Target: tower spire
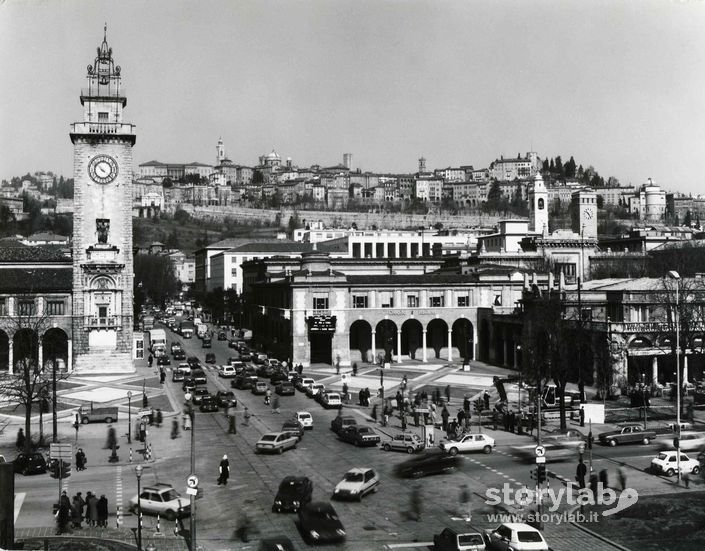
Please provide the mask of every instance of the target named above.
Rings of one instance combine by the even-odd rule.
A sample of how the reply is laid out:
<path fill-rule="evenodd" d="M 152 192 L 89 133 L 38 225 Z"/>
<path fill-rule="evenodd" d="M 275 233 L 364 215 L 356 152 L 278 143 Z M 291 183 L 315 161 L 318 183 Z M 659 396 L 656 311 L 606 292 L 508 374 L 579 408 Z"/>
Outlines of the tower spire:
<path fill-rule="evenodd" d="M 107 42 L 107 22 L 105 22 L 104 25 L 104 42 Z"/>

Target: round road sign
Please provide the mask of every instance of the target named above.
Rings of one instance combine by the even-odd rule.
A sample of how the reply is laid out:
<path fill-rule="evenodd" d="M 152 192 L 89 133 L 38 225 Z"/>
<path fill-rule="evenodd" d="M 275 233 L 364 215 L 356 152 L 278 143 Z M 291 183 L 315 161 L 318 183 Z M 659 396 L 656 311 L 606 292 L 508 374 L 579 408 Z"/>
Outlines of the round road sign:
<path fill-rule="evenodd" d="M 187 483 L 188 487 L 192 488 L 196 488 L 198 485 L 198 479 L 196 475 L 190 475 L 187 479 Z"/>
<path fill-rule="evenodd" d="M 545 454 L 546 449 L 542 446 L 536 446 L 535 451 L 535 455 L 538 457 L 543 457 Z"/>

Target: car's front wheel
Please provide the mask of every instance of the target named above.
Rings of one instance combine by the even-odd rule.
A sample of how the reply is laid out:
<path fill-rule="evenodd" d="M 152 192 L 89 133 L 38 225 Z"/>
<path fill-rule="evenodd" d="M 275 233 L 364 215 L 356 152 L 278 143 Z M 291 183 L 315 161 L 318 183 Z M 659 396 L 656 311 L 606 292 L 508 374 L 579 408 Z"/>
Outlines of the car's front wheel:
<path fill-rule="evenodd" d="M 383 447 L 384 450 L 388 452 L 391 451 L 391 446 L 388 444 L 384 444 Z"/>
<path fill-rule="evenodd" d="M 406 450 L 408 454 L 412 454 L 414 452 L 414 448 L 410 446 L 409 448 L 408 446 Z"/>
<path fill-rule="evenodd" d="M 650 442 L 650 438 L 646 437 L 644 437 L 642 441 L 644 445 L 648 445 Z"/>
<path fill-rule="evenodd" d="M 488 445 L 487 445 L 483 448 L 483 452 L 486 454 L 490 454 L 492 451 L 492 447 Z"/>
<path fill-rule="evenodd" d="M 449 449 L 448 452 L 451 456 L 454 456 L 458 454 L 458 449 L 455 447 L 453 447 Z"/>
<path fill-rule="evenodd" d="M 675 470 L 671 468 L 667 470 L 665 474 L 669 477 L 673 476 L 675 474 Z"/>
<path fill-rule="evenodd" d="M 692 470 L 692 474 L 696 474 L 695 475 L 699 474 L 700 470 L 701 470 L 699 466 L 694 466 Z"/>
<path fill-rule="evenodd" d="M 614 440 L 609 440 L 608 442 L 609 446 L 613 447 L 616 446 L 617 442 Z"/>

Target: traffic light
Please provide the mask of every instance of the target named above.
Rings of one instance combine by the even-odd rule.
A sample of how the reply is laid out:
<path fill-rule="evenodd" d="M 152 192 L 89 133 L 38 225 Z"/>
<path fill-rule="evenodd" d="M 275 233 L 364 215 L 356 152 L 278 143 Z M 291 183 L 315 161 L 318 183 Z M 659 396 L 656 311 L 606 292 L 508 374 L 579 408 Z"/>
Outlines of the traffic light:
<path fill-rule="evenodd" d="M 532 468 L 530 471 L 530 477 L 532 480 L 536 479 L 535 472 L 534 468 L 533 470 Z"/>
<path fill-rule="evenodd" d="M 546 468 L 545 464 L 541 464 L 537 465 L 537 480 L 538 484 L 541 484 L 546 481 Z"/>

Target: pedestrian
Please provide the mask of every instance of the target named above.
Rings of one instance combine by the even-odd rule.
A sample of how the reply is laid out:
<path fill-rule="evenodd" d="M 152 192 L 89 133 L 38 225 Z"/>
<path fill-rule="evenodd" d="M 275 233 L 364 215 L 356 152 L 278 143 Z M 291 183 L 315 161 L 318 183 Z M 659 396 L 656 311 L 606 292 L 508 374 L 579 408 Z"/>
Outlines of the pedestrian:
<path fill-rule="evenodd" d="M 101 493 L 101 496 L 97 503 L 97 522 L 98 526 L 103 527 L 107 527 L 108 509 L 108 501 L 105 495 Z"/>
<path fill-rule="evenodd" d="M 160 367 L 160 384 L 164 384 L 166 379 L 166 373 L 163 367 Z"/>
<path fill-rule="evenodd" d="M 264 403 L 265 405 L 269 405 L 270 404 L 271 396 L 271 391 L 268 387 L 265 393 Z"/>
<path fill-rule="evenodd" d="M 375 404 L 372 409 L 371 413 L 371 417 L 374 421 L 376 424 L 377 420 L 377 404 Z"/>
<path fill-rule="evenodd" d="M 414 424 L 417 428 L 419 425 L 419 413 L 416 408 L 418 407 L 415 405 L 414 404 L 413 409 Z"/>
<path fill-rule="evenodd" d="M 439 404 L 441 400 L 441 393 L 440 388 L 436 387 L 434 390 L 434 401 L 433 399 L 434 404 Z"/>
<path fill-rule="evenodd" d="M 441 413 L 442 423 L 442 429 L 447 432 L 448 424 L 448 420 L 450 416 L 446 406 L 444 405 Z"/>
<path fill-rule="evenodd" d="M 348 401 L 348 391 L 349 389 L 347 383 L 343 383 L 342 388 L 342 399 L 343 403 L 347 403 Z"/>
<path fill-rule="evenodd" d="M 81 506 L 78 496 L 74 496 L 71 506 L 71 522 L 72 528 L 77 529 L 82 529 L 82 523 Z"/>
<path fill-rule="evenodd" d="M 244 412 L 243 418 L 244 416 L 244 423 L 242 423 L 246 426 L 249 426 L 250 415 L 249 410 L 246 406 Z"/>
<path fill-rule="evenodd" d="M 412 488 L 410 498 L 410 517 L 419 522 L 421 521 L 422 512 L 421 493 L 420 486 L 415 484 Z"/>
<path fill-rule="evenodd" d="M 272 413 L 275 414 L 280 414 L 280 410 L 279 399 L 276 395 L 272 401 Z"/>
<path fill-rule="evenodd" d="M 534 414 L 533 412 L 529 414 L 529 435 L 533 437 L 533 433 L 535 426 L 536 421 L 535 418 L 535 412 Z"/>
<path fill-rule="evenodd" d="M 299 375 L 301 375 L 303 371 L 303 366 L 300 362 L 297 367 L 297 371 Z M 354 366 L 355 367 L 356 363 Z"/>
<path fill-rule="evenodd" d="M 585 479 L 587 472 L 587 467 L 583 461 L 580 457 L 579 462 L 576 471 L 576 480 L 578 483 L 580 489 L 584 489 L 586 484 Z"/>
<path fill-rule="evenodd" d="M 79 513 L 81 517 L 82 519 L 84 515 L 84 511 L 86 504 L 86 503 L 82 496 L 82 492 L 77 492 L 77 493 L 74 499 L 78 502 Z"/>
<path fill-rule="evenodd" d="M 179 425 L 178 421 L 175 417 L 172 422 L 171 439 L 175 439 L 179 437 Z"/>
<path fill-rule="evenodd" d="M 465 414 L 464 410 L 460 409 L 457 414 L 456 418 L 457 418 L 458 425 L 462 427 L 464 424 Z"/>
<path fill-rule="evenodd" d="M 160 428 L 163 421 L 163 414 L 161 410 L 161 409 L 158 408 L 156 414 L 156 426 Z"/>
<path fill-rule="evenodd" d="M 622 462 L 618 468 L 617 475 L 621 490 L 625 490 L 626 488 L 626 471 L 625 467 L 626 467 L 624 463 L 623 464 Z"/>
<path fill-rule="evenodd" d="M 155 419 L 155 413 L 153 408 L 150 408 L 150 410 L 148 416 L 148 423 L 151 427 L 154 423 Z"/>
<path fill-rule="evenodd" d="M 511 433 L 515 433 L 516 419 L 516 415 L 514 411 L 509 412 L 509 429 Z"/>
<path fill-rule="evenodd" d="M 86 462 L 87 464 L 86 456 L 82 448 L 79 448 L 75 455 L 76 461 L 76 467 L 77 471 L 81 471 L 86 469 Z"/>
<path fill-rule="evenodd" d="M 521 410 L 517 415 L 516 419 L 517 423 L 517 433 L 521 435 L 522 433 L 523 435 L 523 427 L 525 418 L 525 414 L 523 410 Z"/>
<path fill-rule="evenodd" d="M 383 406 L 383 422 L 382 424 L 385 428 L 388 424 L 389 416 L 389 413 L 390 409 L 388 405 Z"/>
<path fill-rule="evenodd" d="M 114 446 L 117 446 L 117 439 L 116 432 L 115 428 L 111 425 L 108 426 L 106 445 L 104 449 L 108 449 L 112 450 Z"/>
<path fill-rule="evenodd" d="M 16 440 L 16 448 L 21 451 L 25 449 L 24 448 L 26 440 L 23 429 L 19 427 Z"/>
<path fill-rule="evenodd" d="M 227 454 L 224 454 L 222 459 L 219 465 L 219 472 L 218 485 L 226 485 L 229 477 L 230 472 L 229 463 L 228 459 Z"/>
<path fill-rule="evenodd" d="M 505 408 L 502 412 L 502 417 L 503 427 L 505 432 L 509 432 L 509 415 Z"/>
<path fill-rule="evenodd" d="M 91 494 L 89 498 L 87 496 L 87 508 L 90 513 L 90 526 L 97 526 L 98 516 L 98 499 L 95 494 Z"/>
<path fill-rule="evenodd" d="M 61 535 L 68 532 L 68 526 L 71 515 L 71 508 L 70 503 L 66 497 L 66 500 L 60 500 L 59 506 L 56 514 L 57 524 L 57 528 L 56 535 Z"/>
<path fill-rule="evenodd" d="M 449 404 L 450 402 L 451 392 L 451 388 L 449 384 L 445 387 L 445 391 L 446 403 Z"/>
<path fill-rule="evenodd" d="M 352 376 L 356 376 L 358 371 L 358 366 L 356 362 L 354 362 L 352 366 Z"/>
<path fill-rule="evenodd" d="M 402 391 L 406 389 L 408 381 L 406 375 L 404 375 L 401 383 L 401 387 Z"/>
<path fill-rule="evenodd" d="M 402 409 L 403 401 L 403 397 L 401 391 L 398 390 L 395 396 L 395 400 L 397 409 L 400 410 Z"/>
<path fill-rule="evenodd" d="M 602 469 L 599 473 L 599 483 L 602 485 L 601 492 L 603 492 L 609 487 L 608 484 L 608 473 L 607 469 Z"/>
<path fill-rule="evenodd" d="M 150 354 L 148 358 L 148 367 L 150 367 L 151 369 L 153 362 L 153 356 Z"/>
<path fill-rule="evenodd" d="M 401 413 L 400 411 L 401 423 L 401 427 L 402 431 L 406 431 L 407 427 L 406 416 L 406 412 L 402 409 Z"/>
<path fill-rule="evenodd" d="M 484 407 L 485 410 L 490 410 L 490 394 L 488 390 L 485 390 L 483 395 Z"/>
<path fill-rule="evenodd" d="M 462 484 L 460 488 L 459 499 L 459 516 L 468 522 L 471 521 L 470 493 L 467 484 Z"/>
<path fill-rule="evenodd" d="M 497 410 L 493 410 L 492 413 L 493 430 L 496 431 L 497 431 L 498 423 L 498 414 Z"/>
<path fill-rule="evenodd" d="M 690 480 L 690 473 L 689 471 L 685 471 L 682 476 L 686 490 L 687 489 L 689 488 Z"/>
<path fill-rule="evenodd" d="M 369 407 L 370 403 L 370 396 L 371 396 L 370 392 L 369 387 L 366 387 L 365 390 L 364 394 L 365 396 L 365 404 L 364 402 L 365 407 Z"/>

